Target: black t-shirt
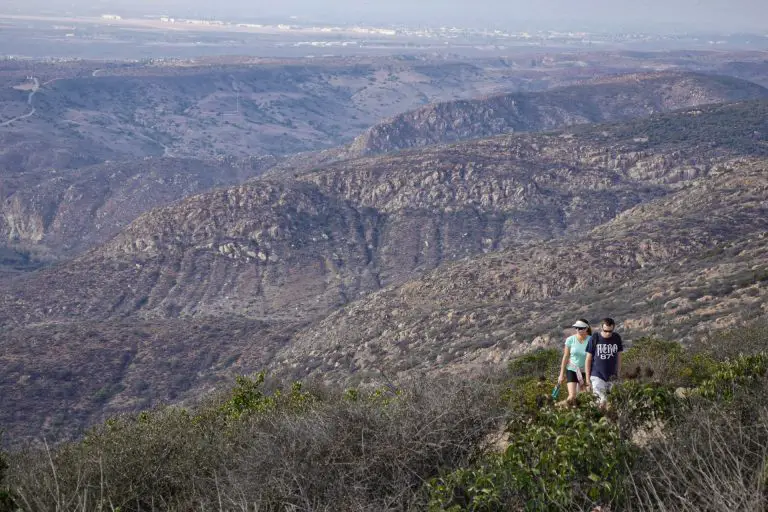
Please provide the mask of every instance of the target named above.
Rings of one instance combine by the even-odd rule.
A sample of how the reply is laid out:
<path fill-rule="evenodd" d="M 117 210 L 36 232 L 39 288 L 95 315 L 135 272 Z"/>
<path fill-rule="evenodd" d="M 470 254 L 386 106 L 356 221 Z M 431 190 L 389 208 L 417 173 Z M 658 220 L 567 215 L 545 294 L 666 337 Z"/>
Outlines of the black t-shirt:
<path fill-rule="evenodd" d="M 592 359 L 590 375 L 595 376 L 605 381 L 608 381 L 617 374 L 618 353 L 623 351 L 622 339 L 618 333 L 613 333 L 609 339 L 604 337 L 598 332 L 594 332 L 588 342 L 587 353 L 592 354 Z"/>

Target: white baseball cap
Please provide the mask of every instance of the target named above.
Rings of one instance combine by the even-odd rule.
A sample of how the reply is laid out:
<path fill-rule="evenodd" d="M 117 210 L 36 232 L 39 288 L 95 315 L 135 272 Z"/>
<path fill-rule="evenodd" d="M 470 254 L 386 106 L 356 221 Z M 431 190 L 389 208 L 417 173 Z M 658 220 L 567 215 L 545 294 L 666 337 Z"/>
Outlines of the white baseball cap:
<path fill-rule="evenodd" d="M 578 328 L 588 328 L 589 326 L 590 325 L 580 320 L 577 320 L 573 325 L 573 327 Z"/>

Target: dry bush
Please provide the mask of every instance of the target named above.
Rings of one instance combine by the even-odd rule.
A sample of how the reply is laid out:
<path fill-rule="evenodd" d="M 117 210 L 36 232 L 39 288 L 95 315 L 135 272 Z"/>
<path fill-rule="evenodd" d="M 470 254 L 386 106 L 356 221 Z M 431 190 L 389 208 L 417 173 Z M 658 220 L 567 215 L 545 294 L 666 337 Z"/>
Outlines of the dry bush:
<path fill-rule="evenodd" d="M 447 380 L 442 382 L 412 384 L 396 395 L 379 394 L 372 397 L 323 404 L 304 415 L 287 414 L 253 419 L 238 436 L 241 444 L 219 488 L 228 508 L 268 510 L 371 511 L 424 509 L 424 482 L 441 472 L 467 464 L 483 445 L 489 434 L 498 423 L 498 388 L 478 384 L 462 384 Z"/>
<path fill-rule="evenodd" d="M 180 509 L 204 503 L 212 492 L 212 477 L 227 455 L 226 439 L 215 430 L 212 423 L 195 424 L 187 411 L 176 408 L 163 408 L 148 414 L 113 419 L 89 433 L 81 442 L 63 444 L 55 448 L 29 449 L 13 455 L 9 479 L 16 501 L 25 510 L 86 510 L 115 509 L 126 510 Z"/>
<path fill-rule="evenodd" d="M 766 510 L 768 498 L 768 403 L 765 398 L 768 385 L 740 397 L 726 408 L 722 402 L 695 405 L 684 413 L 684 417 L 673 420 L 664 437 L 646 448 L 630 474 L 630 496 L 628 511 L 718 512 L 728 510 L 744 510 L 755 511 Z"/>
<path fill-rule="evenodd" d="M 726 330 L 719 331 L 699 341 L 691 347 L 693 353 L 708 352 L 720 359 L 733 358 L 742 355 L 750 355 L 768 351 L 768 319 L 763 319 L 747 324 L 740 324 Z"/>
<path fill-rule="evenodd" d="M 423 482 L 439 473 L 468 463 L 499 421 L 498 386 L 447 379 L 442 381 L 420 381 L 391 392 L 347 394 L 337 393 L 303 403 L 301 408 L 277 405 L 234 417 L 222 413 L 221 403 L 210 402 L 193 413 L 174 407 L 111 420 L 88 434 L 81 442 L 15 452 L 9 459 L 8 482 L 18 506 L 28 511 L 63 510 L 180 510 L 407 510 L 423 502 Z"/>

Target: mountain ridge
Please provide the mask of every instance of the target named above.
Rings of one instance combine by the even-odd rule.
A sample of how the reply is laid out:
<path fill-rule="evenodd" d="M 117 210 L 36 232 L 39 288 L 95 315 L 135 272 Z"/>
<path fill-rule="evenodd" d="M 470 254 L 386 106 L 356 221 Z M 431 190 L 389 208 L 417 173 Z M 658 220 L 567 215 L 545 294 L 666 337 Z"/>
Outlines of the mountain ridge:
<path fill-rule="evenodd" d="M 386 153 L 403 149 L 522 131 L 547 131 L 578 124 L 618 121 L 702 105 L 761 98 L 765 98 L 768 92 L 764 87 L 745 80 L 722 76 L 667 71 L 663 72 L 635 73 L 597 79 L 547 91 L 510 93 L 469 100 L 458 100 L 432 104 L 416 110 L 399 114 L 367 130 L 350 145 L 349 149 L 352 154 L 360 155 Z"/>

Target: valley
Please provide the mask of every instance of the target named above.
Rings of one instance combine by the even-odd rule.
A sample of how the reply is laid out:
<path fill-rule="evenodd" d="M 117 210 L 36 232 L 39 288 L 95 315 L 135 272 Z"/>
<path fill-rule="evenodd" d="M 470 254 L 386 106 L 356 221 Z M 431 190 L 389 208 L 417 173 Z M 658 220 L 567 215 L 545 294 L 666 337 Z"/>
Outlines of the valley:
<path fill-rule="evenodd" d="M 418 377 L 469 376 L 494 371 L 522 353 L 557 344 L 571 318 L 613 315 L 628 341 L 653 334 L 691 345 L 710 332 L 764 319 L 767 269 L 765 265 L 768 142 L 768 71 L 760 52 L 607 52 L 520 53 L 504 58 L 356 56 L 307 59 L 236 57 L 150 62 L 51 62 L 8 60 L 0 64 L 0 366 L 0 420 L 9 440 L 79 438 L 87 428 L 117 414 L 146 410 L 166 403 L 195 404 L 232 383 L 235 376 L 265 370 L 275 377 L 335 386 L 371 386 Z"/>
<path fill-rule="evenodd" d="M 559 132 L 512 134 L 336 162 L 279 179 L 270 176 L 194 196 L 141 215 L 116 236 L 73 259 L 6 282 L 0 295 L 4 334 L 5 397 L 14 397 L 13 415 L 3 419 L 15 436 L 30 429 L 78 434 L 79 428 L 114 414 L 166 402 L 198 400 L 236 374 L 268 369 L 272 375 L 345 384 L 369 384 L 421 374 L 466 373 L 488 370 L 525 351 L 555 343 L 571 316 L 615 315 L 628 338 L 656 333 L 686 342 L 704 331 L 762 318 L 765 312 L 765 232 L 766 100 L 689 108 L 627 122 L 572 127 Z M 102 380 L 85 379 L 97 367 Z M 72 370 L 62 373 L 63 356 Z"/>

